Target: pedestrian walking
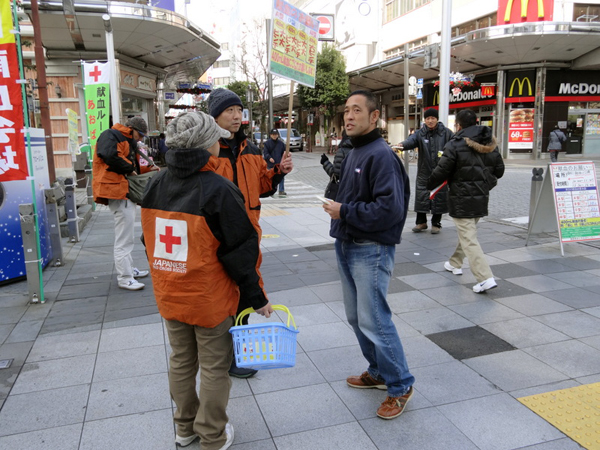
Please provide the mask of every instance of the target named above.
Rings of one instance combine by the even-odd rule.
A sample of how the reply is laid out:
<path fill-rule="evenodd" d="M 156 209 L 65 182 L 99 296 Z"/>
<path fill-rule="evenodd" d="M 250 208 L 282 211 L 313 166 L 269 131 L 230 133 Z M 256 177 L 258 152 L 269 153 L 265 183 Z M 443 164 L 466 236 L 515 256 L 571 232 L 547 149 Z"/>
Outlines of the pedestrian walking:
<path fill-rule="evenodd" d="M 241 295 L 259 314 L 269 317 L 273 310 L 260 285 L 257 264 L 259 254 L 258 235 L 246 212 L 242 193 L 233 183 L 216 174 L 216 158 L 220 152 L 219 138 L 229 136 L 229 132 L 219 127 L 211 116 L 200 112 L 189 112 L 176 117 L 167 127 L 167 144 L 170 149 L 166 156 L 168 170 L 160 172 L 150 182 L 142 203 L 142 229 L 153 282 L 154 292 L 160 314 L 164 318 L 170 345 L 169 382 L 170 394 L 177 407 L 174 417 L 176 428 L 176 444 L 187 446 L 200 436 L 202 449 L 227 449 L 233 444 L 234 432 L 226 411 L 230 395 L 231 381 L 228 373 L 234 353 L 230 330 L 234 323 L 234 317 Z M 200 392 L 196 388 L 196 378 L 200 369 Z"/>
<path fill-rule="evenodd" d="M 428 181 L 427 188 L 432 190 L 444 182 L 448 181 L 449 189 L 448 201 L 450 215 L 455 223 L 458 235 L 458 244 L 452 256 L 444 265 L 445 270 L 461 276 L 464 257 L 468 259 L 471 270 L 477 281 L 473 288 L 475 293 L 482 293 L 498 286 L 477 238 L 477 224 L 480 218 L 488 215 L 489 192 L 497 180 L 503 176 L 505 167 L 490 127 L 476 125 L 477 117 L 472 110 L 463 110 L 456 115 L 457 133 L 446 146 L 441 159 Z"/>
<path fill-rule="evenodd" d="M 551 161 L 553 163 L 558 161 L 558 153 L 562 150 L 563 144 L 568 139 L 565 135 L 560 129 L 558 125 L 555 125 L 553 130 L 550 132 L 549 137 L 548 152 L 550 153 Z"/>
<path fill-rule="evenodd" d="M 272 129 L 270 132 L 270 138 L 264 143 L 263 154 L 264 158 L 267 163 L 267 168 L 272 169 L 275 165 L 280 163 L 285 153 L 285 143 L 280 139 L 280 135 L 278 129 Z M 285 196 L 286 194 L 284 184 L 285 178 L 282 179 L 278 186 L 279 196 Z"/>
<path fill-rule="evenodd" d="M 146 285 L 136 280 L 148 276 L 149 272 L 145 270 L 139 270 L 134 266 L 131 254 L 134 247 L 134 232 L 136 208 L 136 204 L 127 198 L 129 187 L 127 179 L 127 175 L 135 175 L 156 169 L 148 165 L 141 167 L 137 150 L 138 143 L 143 140 L 148 131 L 147 124 L 143 118 L 134 116 L 128 119 L 124 125 L 117 123 L 110 129 L 103 131 L 98 140 L 93 159 L 93 179 L 92 184 L 95 203 L 107 205 L 114 216 L 115 221 L 114 230 L 114 257 L 117 274 L 118 287 L 127 290 L 141 290 Z"/>
<path fill-rule="evenodd" d="M 230 137 L 220 138 L 220 149 L 217 166 L 215 171 L 234 183 L 242 192 L 247 213 L 258 234 L 260 244 L 262 232 L 259 222 L 261 206 L 260 198 L 273 195 L 286 174 L 292 171 L 293 167 L 291 152 L 283 156 L 279 163 L 269 170 L 261 152 L 245 135 L 241 129 L 242 109 L 242 103 L 239 97 L 233 92 L 222 87 L 213 91 L 210 95 L 208 101 L 209 114 L 214 118 L 218 125 L 230 132 Z M 257 371 L 252 369 L 238 368 L 233 357 L 230 372 L 231 377 L 247 378 L 253 376 Z M 238 313 L 251 306 L 242 294 L 239 305 Z M 262 260 L 262 255 L 259 251 L 259 257 L 256 266 L 260 276 L 260 267 Z M 241 320 L 244 325 L 248 323 L 248 314 Z M 261 287 L 265 285 L 260 277 L 260 283 Z"/>
<path fill-rule="evenodd" d="M 337 199 L 323 206 L 331 218 L 330 235 L 336 239 L 335 246 L 342 287 L 344 305 L 348 321 L 354 331 L 363 354 L 368 363 L 368 369 L 360 375 L 347 377 L 347 384 L 354 388 L 387 390 L 387 397 L 376 412 L 379 418 L 392 419 L 401 415 L 413 394 L 414 378 L 409 371 L 402 344 L 392 320 L 392 314 L 386 298 L 391 275 L 394 269 L 395 245 L 400 243 L 402 230 L 406 220 L 410 195 L 409 180 L 404 168 L 397 157 L 381 136 L 376 126 L 380 114 L 375 97 L 371 92 L 359 90 L 352 93 L 346 102 L 344 112 L 345 128 L 354 148 L 342 164 L 342 173 Z"/>
<path fill-rule="evenodd" d="M 447 196 L 447 188 L 444 188 L 431 200 L 426 186 L 429 177 L 437 165 L 442 155 L 444 147 L 453 135 L 452 131 L 445 127 L 443 123 L 439 121 L 438 110 L 431 108 L 424 111 L 424 124 L 418 131 L 412 134 L 399 145 L 403 150 L 408 150 L 418 148 L 418 154 L 417 171 L 415 187 L 415 203 L 414 210 L 417 214 L 415 227 L 411 228 L 413 232 L 421 232 L 427 229 L 427 214 L 432 214 L 431 221 L 431 233 L 436 234 L 440 233 L 442 215 L 448 213 Z"/>

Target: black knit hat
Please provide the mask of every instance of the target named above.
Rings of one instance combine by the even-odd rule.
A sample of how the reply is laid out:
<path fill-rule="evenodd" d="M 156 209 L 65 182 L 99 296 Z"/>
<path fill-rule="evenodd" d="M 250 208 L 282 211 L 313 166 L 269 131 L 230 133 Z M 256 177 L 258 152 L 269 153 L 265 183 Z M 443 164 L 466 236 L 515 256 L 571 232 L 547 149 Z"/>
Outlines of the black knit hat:
<path fill-rule="evenodd" d="M 210 93 L 208 100 L 208 104 L 209 114 L 215 118 L 217 118 L 223 111 L 232 106 L 239 106 L 243 108 L 243 105 L 238 95 L 231 91 L 227 89 L 222 88 L 218 88 Z"/>
<path fill-rule="evenodd" d="M 148 132 L 148 127 L 146 122 L 143 118 L 138 116 L 135 116 L 130 118 L 126 121 L 125 126 L 126 126 L 134 129 L 145 136 Z"/>
<path fill-rule="evenodd" d="M 427 109 L 424 113 L 424 117 L 425 119 L 429 117 L 435 117 L 436 119 L 440 119 L 439 118 L 438 110 L 437 110 L 433 108 L 429 108 L 431 109 Z"/>

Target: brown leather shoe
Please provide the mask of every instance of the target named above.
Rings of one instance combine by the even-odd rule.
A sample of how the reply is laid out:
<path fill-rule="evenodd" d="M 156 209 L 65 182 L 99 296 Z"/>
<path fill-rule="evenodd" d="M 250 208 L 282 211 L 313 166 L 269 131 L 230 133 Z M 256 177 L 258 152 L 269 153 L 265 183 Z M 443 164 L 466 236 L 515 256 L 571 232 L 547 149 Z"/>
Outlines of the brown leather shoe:
<path fill-rule="evenodd" d="M 427 229 L 428 227 L 426 223 L 421 223 L 423 224 L 419 224 L 412 228 L 412 231 L 416 233 L 418 233 Z"/>
<path fill-rule="evenodd" d="M 361 389 L 373 389 L 388 390 L 384 382 L 385 381 L 375 379 L 366 371 L 359 376 L 351 376 L 347 378 L 347 384 L 351 387 Z"/>
<path fill-rule="evenodd" d="M 397 417 L 402 414 L 408 402 L 411 398 L 413 394 L 413 389 L 414 388 L 410 387 L 409 391 L 402 396 L 398 397 L 392 397 L 388 396 L 378 409 L 377 412 L 377 416 L 383 419 L 389 420 Z"/>
<path fill-rule="evenodd" d="M 441 229 L 441 227 L 433 226 L 432 226 L 431 230 L 431 234 L 439 234 Z"/>

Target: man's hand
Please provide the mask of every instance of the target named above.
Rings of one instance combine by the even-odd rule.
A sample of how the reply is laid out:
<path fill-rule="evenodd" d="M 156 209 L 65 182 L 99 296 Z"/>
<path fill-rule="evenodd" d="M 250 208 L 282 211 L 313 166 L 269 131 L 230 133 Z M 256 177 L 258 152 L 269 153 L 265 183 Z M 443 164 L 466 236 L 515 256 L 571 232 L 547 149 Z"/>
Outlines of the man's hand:
<path fill-rule="evenodd" d="M 273 158 L 269 158 L 269 162 L 272 163 L 274 163 L 274 159 Z"/>
<path fill-rule="evenodd" d="M 291 153 L 285 152 L 282 157 L 282 159 L 280 163 L 280 168 L 282 173 L 286 174 L 291 172 L 293 169 L 293 165 Z"/>
<path fill-rule="evenodd" d="M 329 214 L 332 219 L 341 219 L 340 212 L 342 204 L 337 202 L 332 201 L 334 202 L 327 203 L 323 205 L 323 209 Z"/>
<path fill-rule="evenodd" d="M 160 171 L 160 167 L 156 165 L 152 165 L 151 167 L 150 165 L 150 170 L 153 171 Z"/>
<path fill-rule="evenodd" d="M 403 146 L 402 143 L 400 143 L 395 146 L 398 147 L 399 150 L 403 150 Z"/>
<path fill-rule="evenodd" d="M 326 154 L 324 152 L 321 157 L 320 163 L 321 163 L 322 166 L 325 162 L 329 161 L 329 160 Z"/>
<path fill-rule="evenodd" d="M 255 312 L 267 318 L 269 318 L 273 312 L 274 311 L 270 302 L 268 302 L 265 306 L 257 310 L 255 310 Z"/>
<path fill-rule="evenodd" d="M 136 176 L 138 175 L 136 171 L 132 171 L 132 172 L 127 175 L 129 176 Z"/>

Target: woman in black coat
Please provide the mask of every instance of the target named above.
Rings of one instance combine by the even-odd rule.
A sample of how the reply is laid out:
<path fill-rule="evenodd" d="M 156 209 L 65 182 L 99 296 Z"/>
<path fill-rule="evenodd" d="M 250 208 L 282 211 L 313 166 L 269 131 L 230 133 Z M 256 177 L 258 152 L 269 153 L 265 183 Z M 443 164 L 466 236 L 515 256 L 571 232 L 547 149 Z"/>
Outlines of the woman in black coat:
<path fill-rule="evenodd" d="M 436 234 L 440 232 L 442 214 L 448 213 L 447 196 L 447 186 L 438 192 L 433 200 L 429 198 L 430 193 L 427 189 L 427 182 L 442 155 L 444 147 L 449 140 L 453 137 L 453 133 L 438 120 L 438 111 L 434 109 L 427 109 L 424 114 L 425 124 L 416 132 L 411 135 L 399 145 L 405 150 L 418 148 L 418 159 L 415 194 L 415 205 L 414 209 L 417 214 L 416 225 L 411 231 L 420 232 L 427 229 L 427 214 L 432 214 L 431 223 L 431 233 Z"/>
<path fill-rule="evenodd" d="M 337 186 L 339 184 L 342 162 L 353 148 L 350 139 L 344 130 L 341 142 L 338 146 L 338 149 L 335 154 L 333 164 L 329 160 L 326 154 L 322 154 L 321 161 L 323 168 L 330 178 L 330 183 L 326 192 L 326 197 L 334 201 L 337 193 Z M 334 185 L 331 190 L 330 188 L 333 183 Z"/>

